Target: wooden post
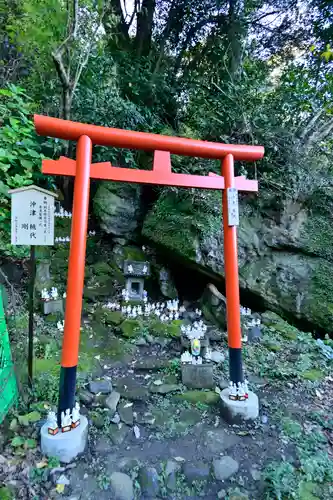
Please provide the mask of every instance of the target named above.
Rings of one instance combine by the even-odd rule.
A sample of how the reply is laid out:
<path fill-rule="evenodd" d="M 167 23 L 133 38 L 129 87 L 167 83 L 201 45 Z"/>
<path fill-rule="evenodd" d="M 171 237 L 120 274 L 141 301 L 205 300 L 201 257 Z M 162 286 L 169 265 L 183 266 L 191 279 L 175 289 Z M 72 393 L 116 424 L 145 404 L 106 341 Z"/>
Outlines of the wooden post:
<path fill-rule="evenodd" d="M 31 244 L 30 249 L 30 275 L 29 298 L 29 316 L 28 339 L 28 379 L 29 387 L 32 388 L 33 382 L 33 354 L 34 320 L 34 299 L 35 277 L 36 273 L 35 256 L 35 246 Z"/>

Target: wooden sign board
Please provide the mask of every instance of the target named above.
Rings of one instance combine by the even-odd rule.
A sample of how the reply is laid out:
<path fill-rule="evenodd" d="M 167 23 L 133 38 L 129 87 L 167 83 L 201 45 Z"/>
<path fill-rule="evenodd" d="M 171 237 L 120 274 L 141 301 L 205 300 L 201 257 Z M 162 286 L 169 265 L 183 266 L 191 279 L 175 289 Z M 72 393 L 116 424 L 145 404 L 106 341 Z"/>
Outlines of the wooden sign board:
<path fill-rule="evenodd" d="M 36 245 L 41 246 L 54 245 L 54 200 L 57 195 L 53 193 L 36 186 L 27 186 L 27 187 L 16 189 L 9 191 L 12 196 L 11 223 L 11 245 Z"/>

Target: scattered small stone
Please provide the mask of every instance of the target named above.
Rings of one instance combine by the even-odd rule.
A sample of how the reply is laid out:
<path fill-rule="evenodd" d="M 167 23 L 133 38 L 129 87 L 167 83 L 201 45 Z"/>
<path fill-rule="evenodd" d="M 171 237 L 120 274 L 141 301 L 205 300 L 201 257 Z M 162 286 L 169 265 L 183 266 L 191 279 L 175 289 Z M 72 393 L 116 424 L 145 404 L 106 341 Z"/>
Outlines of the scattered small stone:
<path fill-rule="evenodd" d="M 126 474 L 119 472 L 113 472 L 110 477 L 110 484 L 115 500 L 134 500 L 134 493 L 133 482 L 131 478 Z"/>
<path fill-rule="evenodd" d="M 218 492 L 218 499 L 222 499 L 226 497 L 227 493 L 226 490 L 222 489 Z"/>
<path fill-rule="evenodd" d="M 218 384 L 221 390 L 222 390 L 229 387 L 229 381 L 223 377 L 219 379 L 219 383 Z"/>
<path fill-rule="evenodd" d="M 63 474 L 61 475 L 60 475 L 56 482 L 56 484 L 64 485 L 66 486 L 70 484 L 70 482 L 68 478 Z"/>
<path fill-rule="evenodd" d="M 224 361 L 225 359 L 225 355 L 222 353 L 218 351 L 212 351 L 211 356 L 211 360 L 216 363 L 220 363 Z"/>
<path fill-rule="evenodd" d="M 144 387 L 137 387 L 133 388 L 127 388 L 129 389 L 122 388 L 118 388 L 119 392 L 124 399 L 127 399 L 133 401 L 147 401 L 149 398 L 149 394 L 148 390 Z"/>
<path fill-rule="evenodd" d="M 158 474 L 155 468 L 151 467 L 142 467 L 139 471 L 139 475 L 138 477 L 141 488 L 143 495 L 150 497 L 154 497 L 158 495 L 159 491 L 159 481 Z"/>
<path fill-rule="evenodd" d="M 105 406 L 110 409 L 110 412 L 114 414 L 116 412 L 118 403 L 120 398 L 120 394 L 116 391 L 113 391 L 107 398 L 105 402 Z"/>
<path fill-rule="evenodd" d="M 248 377 L 249 382 L 252 384 L 254 384 L 259 387 L 263 387 L 268 384 L 268 381 L 265 379 L 256 375 L 253 375 L 249 374 Z"/>
<path fill-rule="evenodd" d="M 261 475 L 260 471 L 256 468 L 252 467 L 250 473 L 251 471 L 251 475 L 254 481 L 259 481 L 261 479 Z"/>
<path fill-rule="evenodd" d="M 169 360 L 167 359 L 163 359 L 159 358 L 156 356 L 148 356 L 142 360 L 138 362 L 135 366 L 135 370 L 149 370 L 156 371 L 160 369 L 165 368 L 169 365 Z"/>
<path fill-rule="evenodd" d="M 89 478 L 88 477 L 88 475 L 86 472 L 83 477 L 85 479 Z"/>
<path fill-rule="evenodd" d="M 233 459 L 233 458 L 229 456 L 225 456 L 220 459 L 214 460 L 213 462 L 213 466 L 214 472 L 216 479 L 221 480 L 223 481 L 227 479 L 237 472 L 239 468 L 239 466 L 238 462 Z"/>
<path fill-rule="evenodd" d="M 154 424 L 156 419 L 153 415 L 152 413 L 147 412 L 142 415 L 138 415 L 137 422 L 143 425 L 152 425 Z"/>
<path fill-rule="evenodd" d="M 206 432 L 205 442 L 205 446 L 213 453 L 219 453 L 237 444 L 240 440 L 240 438 L 232 434 L 228 434 L 224 429 L 216 429 L 214 430 L 210 430 Z"/>
<path fill-rule="evenodd" d="M 112 424 L 111 423 L 108 429 L 110 437 L 114 445 L 121 445 L 124 441 L 127 435 L 128 435 L 129 429 L 126 425 L 120 423 L 120 424 L 116 425 Z"/>
<path fill-rule="evenodd" d="M 187 480 L 190 485 L 194 481 L 200 481 L 207 480 L 210 474 L 210 470 L 209 465 L 201 461 L 197 461 L 195 464 L 189 463 L 188 462 L 184 463 L 182 469 L 183 473 Z"/>
<path fill-rule="evenodd" d="M 118 404 L 118 411 L 121 421 L 122 421 L 128 425 L 133 425 L 133 420 L 134 422 L 133 415 L 133 408 L 126 403 L 122 402 L 123 403 Z"/>
<path fill-rule="evenodd" d="M 180 470 L 181 466 L 177 462 L 172 460 L 168 460 L 166 464 L 165 471 L 165 475 L 168 476 L 172 473 L 174 472 L 178 472 Z"/>
<path fill-rule="evenodd" d="M 147 340 L 146 342 L 145 338 L 141 337 L 139 338 L 135 341 L 135 345 L 140 346 L 146 346 L 147 344 Z"/>
<path fill-rule="evenodd" d="M 267 424 L 268 422 L 268 416 L 266 415 L 262 415 L 261 420 L 262 424 Z"/>
<path fill-rule="evenodd" d="M 78 394 L 78 395 L 80 402 L 86 405 L 90 405 L 92 402 L 94 398 L 94 396 L 88 391 L 84 389 L 81 389 Z"/>
<path fill-rule="evenodd" d="M 89 384 L 89 389 L 91 393 L 96 394 L 100 393 L 103 394 L 108 394 L 112 392 L 112 386 L 110 381 L 108 380 L 101 380 L 99 381 L 91 381 Z"/>
<path fill-rule="evenodd" d="M 175 491 L 177 488 L 177 476 L 176 472 L 171 472 L 167 477 L 166 481 L 166 485 L 167 489 L 171 491 Z"/>
<path fill-rule="evenodd" d="M 140 463 L 138 459 L 134 458 L 126 457 L 119 459 L 119 457 L 117 457 L 116 461 L 117 465 L 121 471 L 129 472 L 135 468 L 137 468 L 138 467 Z"/>
<path fill-rule="evenodd" d="M 173 384 L 164 384 L 160 385 L 150 386 L 150 389 L 149 389 L 151 393 L 160 394 L 165 394 L 173 392 L 176 392 L 182 389 L 181 388 L 179 385 Z"/>
<path fill-rule="evenodd" d="M 119 415 L 120 414 L 116 413 L 115 414 L 111 420 L 111 422 L 116 424 L 120 423 L 121 420 Z"/>

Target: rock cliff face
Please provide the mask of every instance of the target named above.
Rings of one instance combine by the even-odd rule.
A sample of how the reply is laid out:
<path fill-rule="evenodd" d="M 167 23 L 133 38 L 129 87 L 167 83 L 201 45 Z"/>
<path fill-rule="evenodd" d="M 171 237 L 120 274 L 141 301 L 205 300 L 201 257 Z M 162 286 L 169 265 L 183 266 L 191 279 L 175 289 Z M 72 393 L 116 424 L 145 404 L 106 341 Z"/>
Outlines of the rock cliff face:
<path fill-rule="evenodd" d="M 108 182 L 102 182 L 99 185 L 93 201 L 94 208 L 94 212 L 98 219 L 101 227 L 107 234 L 111 234 L 115 236 L 126 237 L 132 234 L 138 228 L 138 220 L 140 216 L 140 187 L 128 184 Z"/>
<path fill-rule="evenodd" d="M 252 302 L 258 301 L 261 306 L 288 317 L 292 317 L 310 324 L 314 328 L 332 332 L 333 306 L 333 194 L 326 188 L 312 196 L 310 202 L 281 201 L 275 196 L 270 198 L 263 191 L 258 199 L 249 197 L 242 199 L 240 203 L 240 224 L 238 232 L 239 265 L 241 289 L 252 295 Z M 163 191 L 155 204 L 145 217 L 141 231 L 142 235 L 172 258 L 177 255 L 183 258 L 184 265 L 195 266 L 200 270 L 208 273 L 218 280 L 224 277 L 223 237 L 221 215 L 221 194 L 212 192 L 170 189 Z M 140 188 L 110 183 L 101 183 L 94 200 L 94 208 L 103 229 L 109 234 L 131 238 L 140 231 Z"/>
<path fill-rule="evenodd" d="M 240 209 L 241 219 L 238 235 L 240 281 L 241 288 L 257 296 L 263 306 L 276 312 L 308 322 L 315 328 L 332 331 L 333 303 L 333 252 L 331 247 L 333 239 L 332 217 L 330 208 L 333 203 L 330 193 L 326 193 L 326 204 L 315 202 L 311 206 L 290 201 L 280 202 L 278 209 L 275 199 L 268 200 L 259 207 L 257 203 L 242 201 Z M 212 209 L 208 209 L 209 203 L 188 205 L 173 192 L 161 197 L 146 218 L 143 227 L 143 235 L 161 246 L 178 253 L 182 257 L 219 277 L 224 276 L 223 233 L 220 229 L 220 216 L 216 199 Z"/>

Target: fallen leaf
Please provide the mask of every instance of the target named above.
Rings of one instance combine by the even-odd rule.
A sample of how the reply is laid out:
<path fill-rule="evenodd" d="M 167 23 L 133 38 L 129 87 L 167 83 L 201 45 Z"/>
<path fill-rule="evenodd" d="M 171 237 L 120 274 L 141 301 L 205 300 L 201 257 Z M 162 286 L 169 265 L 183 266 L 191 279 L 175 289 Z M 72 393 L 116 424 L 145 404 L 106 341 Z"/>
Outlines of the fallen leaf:
<path fill-rule="evenodd" d="M 39 469 L 43 468 L 48 466 L 48 461 L 44 460 L 41 461 L 36 463 L 36 468 Z"/>
<path fill-rule="evenodd" d="M 63 484 L 57 484 L 55 489 L 57 493 L 62 494 L 64 493 L 65 485 Z"/>
<path fill-rule="evenodd" d="M 134 434 L 137 439 L 141 438 L 140 437 L 140 431 L 138 426 L 136 424 L 133 428 Z"/>
<path fill-rule="evenodd" d="M 128 403 L 124 405 L 124 408 L 127 408 L 133 406 L 133 403 Z"/>
<path fill-rule="evenodd" d="M 241 436 L 245 436 L 249 435 L 249 432 L 247 431 L 240 431 L 236 433 L 237 435 Z"/>
<path fill-rule="evenodd" d="M 158 386 L 163 384 L 164 383 L 160 380 L 156 380 L 152 383 L 157 386 Z"/>
<path fill-rule="evenodd" d="M 15 418 L 13 418 L 10 423 L 10 426 L 9 427 L 11 431 L 16 431 L 16 430 L 18 426 L 18 420 Z"/>
<path fill-rule="evenodd" d="M 27 449 L 33 449 L 37 447 L 37 441 L 35 439 L 29 438 L 25 440 L 24 444 L 24 448 Z"/>
<path fill-rule="evenodd" d="M 101 355 L 100 357 L 100 355 L 97 355 L 93 357 L 96 358 L 94 359 L 100 360 Z"/>
<path fill-rule="evenodd" d="M 15 436 L 12 440 L 11 442 L 11 446 L 15 448 L 16 447 L 22 446 L 24 444 L 25 440 L 23 437 L 19 436 Z"/>
<path fill-rule="evenodd" d="M 34 423 L 40 420 L 41 418 L 41 416 L 39 412 L 38 411 L 34 411 L 27 414 L 19 416 L 18 419 L 20 424 L 26 426 L 27 426 L 31 423 Z"/>
<path fill-rule="evenodd" d="M 320 400 L 324 398 L 323 397 L 322 393 L 320 393 L 320 391 L 316 389 L 315 391 L 316 395 Z"/>
<path fill-rule="evenodd" d="M 177 462 L 183 462 L 186 460 L 182 457 L 178 456 L 173 458 L 175 459 L 174 460 Z"/>

